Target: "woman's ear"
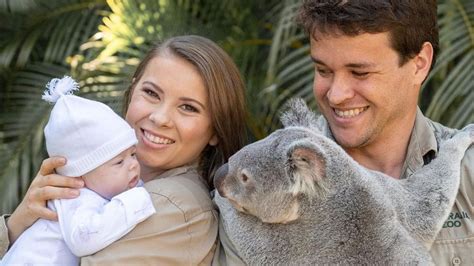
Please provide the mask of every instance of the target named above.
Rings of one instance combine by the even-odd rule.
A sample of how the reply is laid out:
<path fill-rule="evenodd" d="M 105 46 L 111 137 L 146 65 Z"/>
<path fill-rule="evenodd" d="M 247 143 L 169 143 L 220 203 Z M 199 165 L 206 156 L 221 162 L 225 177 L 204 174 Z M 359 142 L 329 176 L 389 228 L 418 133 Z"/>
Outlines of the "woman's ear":
<path fill-rule="evenodd" d="M 216 134 L 215 134 L 210 138 L 209 143 L 209 145 L 212 146 L 216 146 L 218 144 L 219 140 Z"/>
<path fill-rule="evenodd" d="M 427 77 L 430 70 L 433 58 L 434 52 L 433 47 L 430 42 L 427 42 L 423 43 L 422 47 L 419 53 L 415 56 L 414 61 L 415 59 L 415 65 L 416 69 L 415 74 L 416 83 L 421 85 Z"/>

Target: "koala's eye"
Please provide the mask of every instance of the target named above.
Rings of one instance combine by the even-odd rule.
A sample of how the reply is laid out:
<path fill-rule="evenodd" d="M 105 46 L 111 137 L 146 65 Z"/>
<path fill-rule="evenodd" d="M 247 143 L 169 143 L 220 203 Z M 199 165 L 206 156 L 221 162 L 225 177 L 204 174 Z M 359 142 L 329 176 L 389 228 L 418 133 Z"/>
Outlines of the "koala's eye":
<path fill-rule="evenodd" d="M 246 183 L 248 181 L 248 177 L 244 172 L 243 174 L 242 172 L 241 177 L 242 182 Z"/>

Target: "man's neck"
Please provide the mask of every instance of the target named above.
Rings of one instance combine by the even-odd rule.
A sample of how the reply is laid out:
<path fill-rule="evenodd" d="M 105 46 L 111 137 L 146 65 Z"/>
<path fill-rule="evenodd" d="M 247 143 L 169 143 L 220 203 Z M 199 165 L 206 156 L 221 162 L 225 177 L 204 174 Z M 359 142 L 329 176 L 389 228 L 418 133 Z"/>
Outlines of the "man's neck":
<path fill-rule="evenodd" d="M 366 146 L 350 149 L 345 149 L 348 154 L 355 160 L 363 166 L 369 169 L 381 172 L 398 179 L 402 174 L 404 164 L 415 120 L 415 115 L 410 123 L 409 121 L 410 126 L 403 129 L 399 129 L 396 134 L 394 133 L 387 136 L 381 137 Z"/>

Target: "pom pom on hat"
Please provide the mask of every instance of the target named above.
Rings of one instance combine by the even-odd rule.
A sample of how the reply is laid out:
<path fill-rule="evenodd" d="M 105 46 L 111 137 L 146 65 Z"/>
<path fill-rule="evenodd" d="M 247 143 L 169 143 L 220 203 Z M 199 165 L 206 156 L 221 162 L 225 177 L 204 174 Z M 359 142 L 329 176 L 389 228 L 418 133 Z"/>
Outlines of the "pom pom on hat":
<path fill-rule="evenodd" d="M 56 169 L 57 173 L 68 176 L 80 176 L 96 168 L 137 143 L 137 139 L 134 131 L 125 120 L 124 120 L 105 104 L 80 97 L 72 95 L 73 91 L 78 90 L 78 85 L 71 77 L 64 77 L 64 78 L 51 80 L 47 85 L 47 89 L 42 97 L 45 100 L 54 104 L 49 120 L 44 130 L 46 141 L 46 145 L 49 156 L 62 156 L 67 158 L 67 165 Z"/>
<path fill-rule="evenodd" d="M 69 76 L 65 76 L 61 79 L 55 78 L 50 81 L 46 86 L 47 89 L 44 92 L 42 99 L 46 101 L 51 103 L 55 103 L 62 95 L 69 95 L 73 94 L 73 92 L 79 89 L 79 84 Z"/>

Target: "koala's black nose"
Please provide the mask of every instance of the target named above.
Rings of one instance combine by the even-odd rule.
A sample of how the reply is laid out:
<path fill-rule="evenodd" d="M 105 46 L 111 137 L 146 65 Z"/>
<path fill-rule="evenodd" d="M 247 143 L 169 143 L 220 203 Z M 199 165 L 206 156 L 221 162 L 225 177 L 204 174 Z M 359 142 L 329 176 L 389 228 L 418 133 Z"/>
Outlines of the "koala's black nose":
<path fill-rule="evenodd" d="M 218 168 L 214 176 L 214 187 L 218 190 L 219 194 L 223 197 L 225 197 L 224 192 L 223 186 L 225 178 L 228 172 L 228 165 L 226 162 L 225 164 Z"/>

